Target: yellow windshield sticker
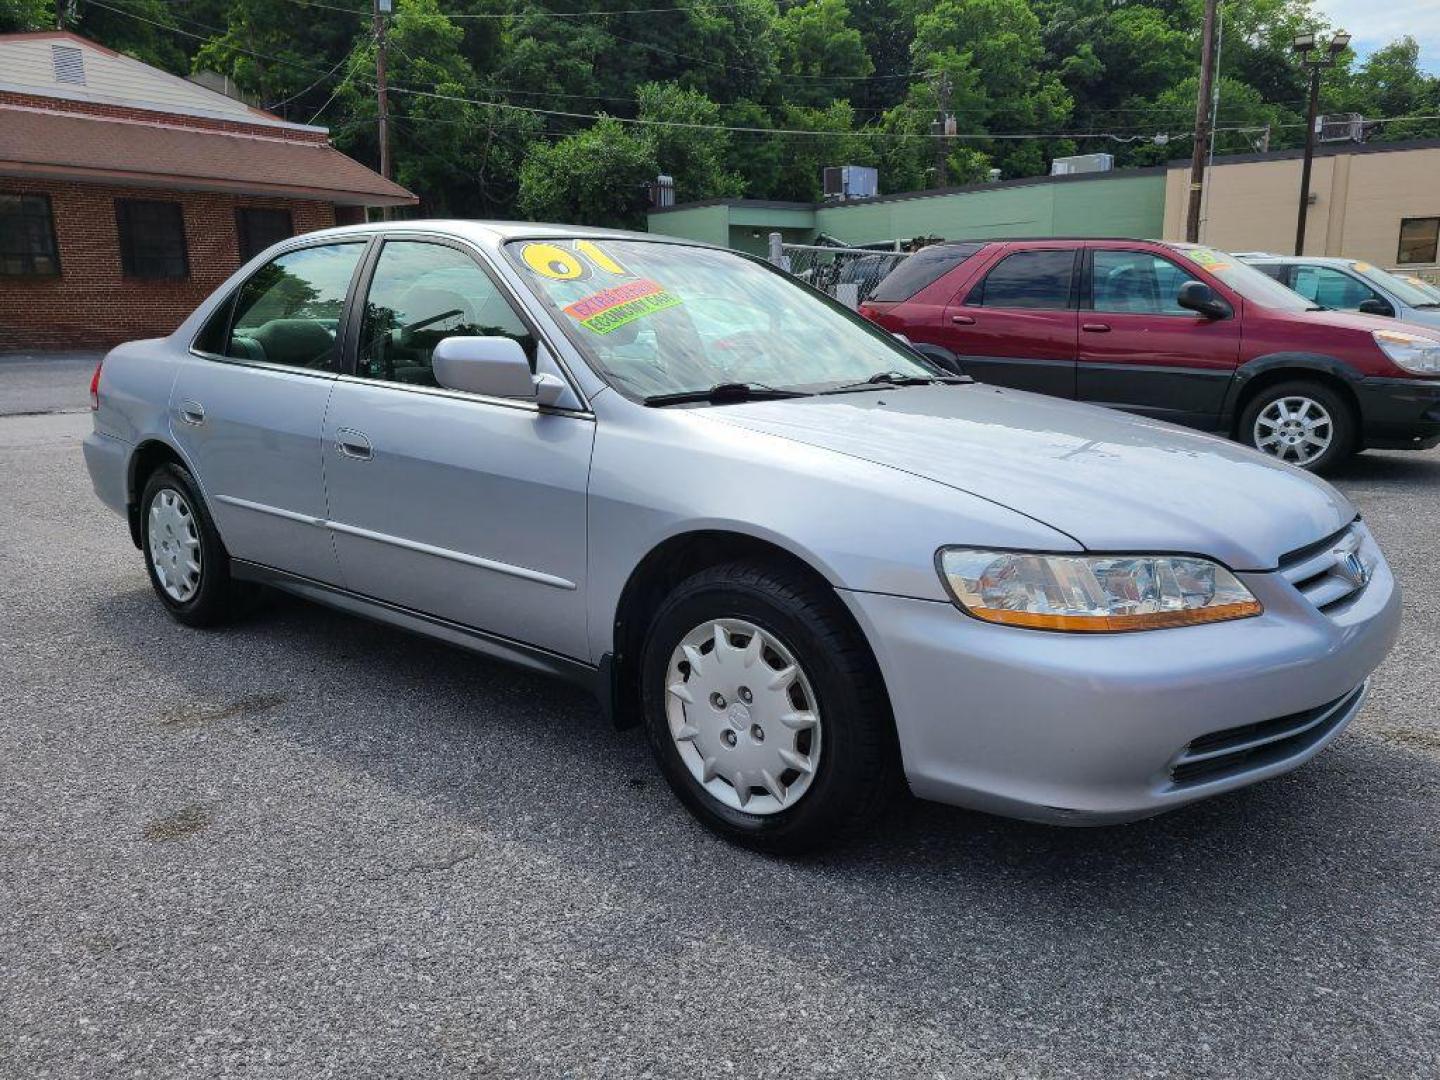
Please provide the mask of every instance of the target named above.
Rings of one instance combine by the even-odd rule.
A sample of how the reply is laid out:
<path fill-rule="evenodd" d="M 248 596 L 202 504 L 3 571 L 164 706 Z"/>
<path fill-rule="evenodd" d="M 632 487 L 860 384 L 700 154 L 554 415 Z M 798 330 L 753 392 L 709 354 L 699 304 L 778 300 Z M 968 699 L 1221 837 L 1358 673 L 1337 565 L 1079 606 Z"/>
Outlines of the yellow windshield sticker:
<path fill-rule="evenodd" d="M 627 270 L 596 244 L 587 240 L 577 240 L 575 244 L 575 250 L 582 255 L 598 268 L 612 275 L 627 275 Z"/>
<path fill-rule="evenodd" d="M 1184 251 L 1194 262 L 1208 269 L 1215 269 L 1228 268 L 1229 264 L 1224 262 L 1221 254 L 1209 248 L 1197 247 Z"/>
<path fill-rule="evenodd" d="M 599 334 L 606 334 L 634 320 L 681 304 L 680 298 L 668 292 L 657 282 L 647 279 L 640 279 L 599 292 L 568 305 L 563 310 L 587 329 Z"/>
<path fill-rule="evenodd" d="M 522 249 L 521 256 L 526 266 L 536 273 L 551 279 L 564 281 L 581 279 L 589 274 L 584 263 L 572 252 L 555 244 L 545 243 L 529 243 Z"/>

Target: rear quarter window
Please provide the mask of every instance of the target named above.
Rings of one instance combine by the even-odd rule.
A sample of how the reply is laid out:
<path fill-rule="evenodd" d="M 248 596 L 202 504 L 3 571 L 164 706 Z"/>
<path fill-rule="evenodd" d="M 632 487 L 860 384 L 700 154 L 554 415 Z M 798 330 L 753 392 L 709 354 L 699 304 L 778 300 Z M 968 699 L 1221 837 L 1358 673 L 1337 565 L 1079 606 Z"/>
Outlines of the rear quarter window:
<path fill-rule="evenodd" d="M 908 257 L 894 270 L 881 281 L 868 299 L 879 302 L 897 302 L 909 299 L 981 250 L 982 244 L 961 244 L 957 245 L 940 245 L 924 248 Z"/>

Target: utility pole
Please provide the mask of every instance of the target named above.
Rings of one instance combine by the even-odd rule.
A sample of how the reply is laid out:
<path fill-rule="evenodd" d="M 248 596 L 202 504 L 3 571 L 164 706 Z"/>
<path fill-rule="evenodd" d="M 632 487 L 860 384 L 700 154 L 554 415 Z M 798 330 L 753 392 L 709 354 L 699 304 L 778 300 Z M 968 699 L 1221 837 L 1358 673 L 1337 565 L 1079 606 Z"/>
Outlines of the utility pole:
<path fill-rule="evenodd" d="M 952 85 L 947 72 L 941 71 L 938 77 L 937 91 L 938 105 L 938 122 L 934 129 L 936 133 L 935 188 L 943 188 L 947 186 L 948 178 L 947 174 L 948 136 L 953 131 L 954 121 L 949 114 L 950 98 Z"/>
<path fill-rule="evenodd" d="M 1218 0 L 1206 0 L 1202 36 L 1201 67 L 1197 100 L 1192 153 L 1191 174 L 1186 229 L 1186 241 L 1192 243 L 1198 242 L 1202 205 L 1205 163 L 1210 136 L 1213 105 L 1213 91 L 1216 60 L 1216 31 Z"/>
<path fill-rule="evenodd" d="M 1302 255 L 1304 250 L 1314 146 L 1317 133 L 1318 96 L 1322 69 L 1335 65 L 1339 56 L 1348 46 L 1351 35 L 1343 31 L 1337 31 L 1326 48 L 1320 49 L 1314 32 L 1297 34 L 1292 43 L 1293 49 L 1300 57 L 1302 66 L 1308 68 L 1310 75 L 1306 127 L 1306 139 L 1302 166 L 1298 210 L 1295 255 Z"/>
<path fill-rule="evenodd" d="M 380 174 L 388 180 L 392 177 L 389 124 L 389 114 L 387 76 L 387 43 L 386 38 L 387 18 L 392 8 L 392 0 L 375 0 L 373 19 L 373 29 L 376 45 L 376 77 Z M 381 208 L 381 220 L 390 220 L 392 208 L 385 206 Z"/>
<path fill-rule="evenodd" d="M 1320 78 L 1320 66 L 1314 65 L 1311 69 L 1306 122 L 1306 135 L 1301 175 L 1295 247 L 1295 255 L 1302 255 L 1304 249 L 1313 158 Z"/>

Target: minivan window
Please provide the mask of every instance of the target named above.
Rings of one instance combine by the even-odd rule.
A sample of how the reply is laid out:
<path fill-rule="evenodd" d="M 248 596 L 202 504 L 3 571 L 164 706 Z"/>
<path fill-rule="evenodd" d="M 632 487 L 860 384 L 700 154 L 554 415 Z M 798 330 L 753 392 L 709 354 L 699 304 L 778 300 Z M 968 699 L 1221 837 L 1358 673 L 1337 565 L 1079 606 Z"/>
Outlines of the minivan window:
<path fill-rule="evenodd" d="M 967 303 L 999 308 L 1042 309 L 1067 309 L 1070 305 L 1076 249 L 1048 250 L 1050 249 L 1017 251 L 1002 259 L 988 274 L 976 291 L 967 299 Z"/>
<path fill-rule="evenodd" d="M 910 299 L 982 249 L 983 244 L 936 245 L 924 248 L 907 257 L 883 279 L 871 294 L 870 300 L 881 302 L 897 302 Z"/>
<path fill-rule="evenodd" d="M 1147 252 L 1095 249 L 1092 258 L 1092 308 L 1097 312 L 1119 313 L 1192 315 L 1177 303 L 1180 288 L 1191 277 L 1168 259 Z"/>
<path fill-rule="evenodd" d="M 356 375 L 409 385 L 438 386 L 431 369 L 434 350 L 442 339 L 453 336 L 505 336 L 520 342 L 534 367 L 535 343 L 527 327 L 488 275 L 464 252 L 448 246 L 420 241 L 387 241 L 376 264 L 364 308 Z"/>
<path fill-rule="evenodd" d="M 349 284 L 365 247 L 363 241 L 301 248 L 279 256 L 263 266 L 239 290 L 226 353 L 235 358 L 299 368 L 324 370 L 334 366 L 338 351 L 338 332 Z"/>

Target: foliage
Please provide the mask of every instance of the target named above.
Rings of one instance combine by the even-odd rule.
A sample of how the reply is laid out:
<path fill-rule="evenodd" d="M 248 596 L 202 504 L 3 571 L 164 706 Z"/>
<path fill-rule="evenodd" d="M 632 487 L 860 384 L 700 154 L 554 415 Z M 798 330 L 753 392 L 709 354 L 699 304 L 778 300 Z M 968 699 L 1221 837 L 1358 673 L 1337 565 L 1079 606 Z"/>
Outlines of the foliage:
<path fill-rule="evenodd" d="M 1189 156 L 1203 0 L 656 0 L 654 5 L 575 0 L 397 0 L 388 29 L 392 151 L 396 179 L 421 195 L 420 213 L 544 218 L 632 226 L 642 224 L 650 186 L 659 172 L 673 176 L 678 201 L 723 197 L 816 200 L 825 165 L 875 165 L 887 193 L 935 185 L 942 77 L 956 131 L 942 153 L 948 185 L 983 181 L 994 167 L 1006 178 L 1044 173 L 1054 155 L 1110 150 L 1122 164 L 1153 164 Z M 177 73 L 208 68 L 230 76 L 249 98 L 291 120 L 328 125 L 338 146 L 370 165 L 377 162 L 375 54 L 368 5 L 291 0 L 106 0 L 107 6 L 72 0 L 67 25 L 107 45 Z M 1331 29 L 1307 0 L 1223 0 L 1217 154 L 1301 141 L 1308 79 L 1289 48 L 1296 31 Z M 1348 52 L 1323 76 L 1322 110 L 1360 112 L 1370 119 L 1440 115 L 1440 79 L 1421 70 L 1415 41 L 1405 37 L 1361 61 Z M 44 29 L 54 22 L 53 0 L 0 0 L 0 30 Z M 1372 126 L 1372 140 L 1440 137 L 1440 121 L 1420 119 Z"/>

